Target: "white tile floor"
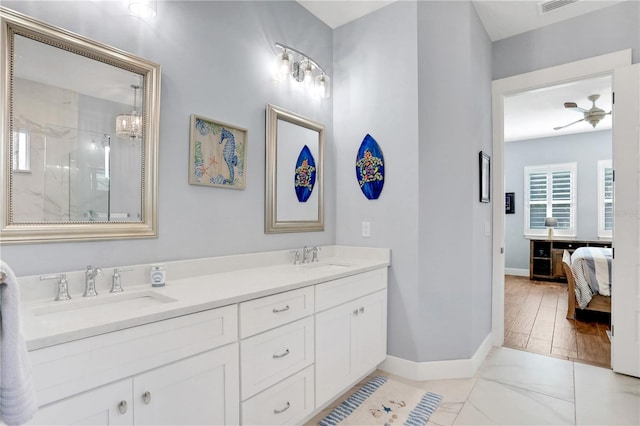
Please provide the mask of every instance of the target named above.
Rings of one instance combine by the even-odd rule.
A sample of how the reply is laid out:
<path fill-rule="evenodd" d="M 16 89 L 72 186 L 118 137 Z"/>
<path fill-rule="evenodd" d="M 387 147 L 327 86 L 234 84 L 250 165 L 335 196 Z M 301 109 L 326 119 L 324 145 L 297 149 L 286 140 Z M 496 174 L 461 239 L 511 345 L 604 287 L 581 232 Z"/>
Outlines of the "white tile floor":
<path fill-rule="evenodd" d="M 414 382 L 378 371 L 374 373 L 388 376 L 444 396 L 443 402 L 431 417 L 428 424 L 433 426 L 458 425 L 640 425 L 640 379 L 617 374 L 606 369 L 503 347 L 493 349 L 475 376 L 469 379 Z M 330 411 L 330 407 L 311 420 L 316 424 Z M 338 398 L 336 405 L 344 399 Z"/>

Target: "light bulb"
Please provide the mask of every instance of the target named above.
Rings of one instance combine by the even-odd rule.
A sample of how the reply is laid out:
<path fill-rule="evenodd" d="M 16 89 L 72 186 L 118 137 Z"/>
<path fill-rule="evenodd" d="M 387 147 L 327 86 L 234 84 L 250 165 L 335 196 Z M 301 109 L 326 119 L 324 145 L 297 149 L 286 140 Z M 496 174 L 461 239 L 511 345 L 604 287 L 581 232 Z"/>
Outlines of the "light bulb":
<path fill-rule="evenodd" d="M 330 94 L 330 79 L 326 74 L 322 73 L 316 77 L 315 82 L 315 93 L 317 97 L 324 98 L 328 98 Z"/>
<path fill-rule="evenodd" d="M 277 81 L 282 81 L 286 80 L 290 77 L 291 71 L 291 55 L 286 51 L 284 51 L 276 56 L 276 69 L 274 77 Z"/>

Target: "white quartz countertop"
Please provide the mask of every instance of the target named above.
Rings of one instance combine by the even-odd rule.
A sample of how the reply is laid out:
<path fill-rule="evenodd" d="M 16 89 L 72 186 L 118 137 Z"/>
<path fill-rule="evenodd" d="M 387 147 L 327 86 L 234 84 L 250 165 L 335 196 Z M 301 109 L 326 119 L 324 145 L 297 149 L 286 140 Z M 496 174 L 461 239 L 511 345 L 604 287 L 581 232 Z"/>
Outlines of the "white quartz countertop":
<path fill-rule="evenodd" d="M 387 256 L 349 256 L 325 257 L 320 262 L 302 265 L 282 264 L 240 268 L 235 270 L 208 273 L 171 279 L 170 274 L 164 287 L 153 287 L 149 284 L 126 287 L 123 293 L 102 292 L 89 300 L 80 296 L 74 296 L 72 300 L 55 302 L 50 300 L 22 301 L 21 306 L 22 327 L 28 350 L 33 350 L 153 322 L 220 307 L 357 274 L 389 266 L 391 261 L 387 249 L 377 249 L 386 250 Z"/>

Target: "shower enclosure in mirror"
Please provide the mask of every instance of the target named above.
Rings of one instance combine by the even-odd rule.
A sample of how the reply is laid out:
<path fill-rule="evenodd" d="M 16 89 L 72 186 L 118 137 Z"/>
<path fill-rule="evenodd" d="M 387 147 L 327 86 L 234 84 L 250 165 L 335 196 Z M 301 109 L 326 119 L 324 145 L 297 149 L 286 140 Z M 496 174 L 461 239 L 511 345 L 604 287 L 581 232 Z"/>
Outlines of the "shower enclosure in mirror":
<path fill-rule="evenodd" d="M 266 130 L 267 143 L 266 158 L 265 233 L 324 231 L 323 177 L 324 126 L 305 117 L 272 105 L 267 105 Z"/>
<path fill-rule="evenodd" d="M 157 164 L 160 76 L 159 65 L 97 42 L 1 7 L 2 31 L 2 71 L 3 99 L 1 172 L 3 177 L 0 243 L 12 243 L 152 237 L 157 235 Z"/>

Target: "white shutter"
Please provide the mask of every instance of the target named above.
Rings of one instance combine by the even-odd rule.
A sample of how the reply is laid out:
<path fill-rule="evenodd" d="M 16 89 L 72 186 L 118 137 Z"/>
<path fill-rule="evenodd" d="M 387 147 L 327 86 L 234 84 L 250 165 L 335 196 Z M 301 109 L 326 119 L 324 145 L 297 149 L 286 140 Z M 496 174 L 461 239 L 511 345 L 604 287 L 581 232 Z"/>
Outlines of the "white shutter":
<path fill-rule="evenodd" d="M 553 217 L 558 219 L 558 226 L 554 228 L 557 236 L 576 236 L 576 228 L 575 212 L 576 200 L 576 181 L 577 167 L 576 163 L 561 164 L 525 167 L 525 200 L 526 204 L 525 225 L 525 236 L 544 236 L 548 233 L 545 224 L 545 217 Z"/>
<path fill-rule="evenodd" d="M 613 172 L 611 160 L 600 160 L 598 163 L 598 238 L 612 238 L 613 222 Z"/>

